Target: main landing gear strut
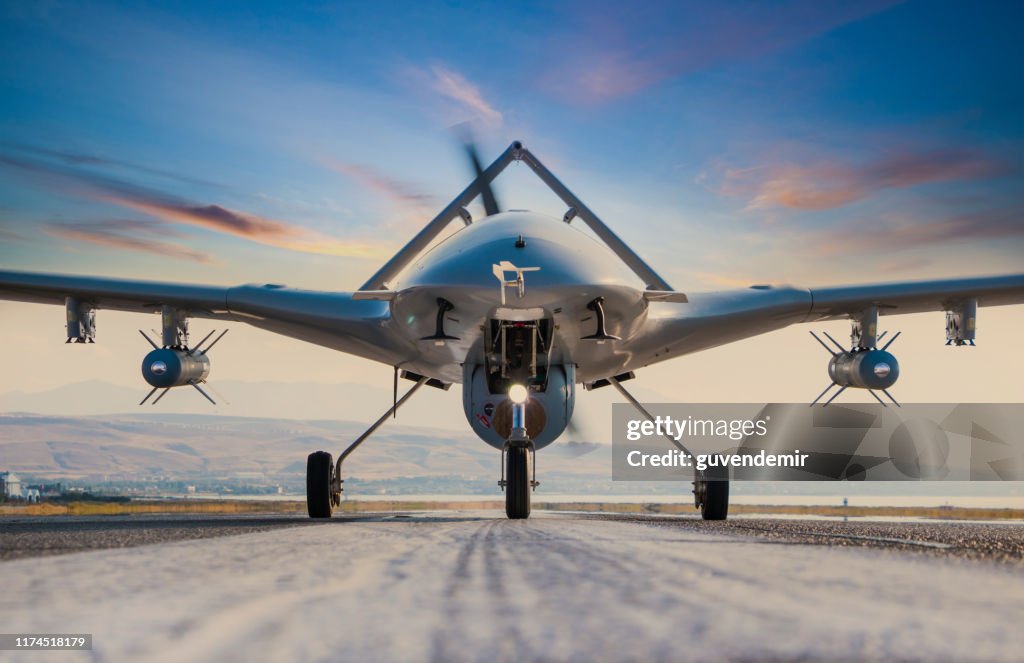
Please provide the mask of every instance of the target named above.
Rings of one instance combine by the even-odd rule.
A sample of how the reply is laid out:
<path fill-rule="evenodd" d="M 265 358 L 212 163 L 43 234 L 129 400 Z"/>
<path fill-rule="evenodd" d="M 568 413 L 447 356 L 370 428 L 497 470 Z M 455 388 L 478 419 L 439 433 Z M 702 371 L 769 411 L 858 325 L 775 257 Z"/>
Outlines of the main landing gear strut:
<path fill-rule="evenodd" d="M 728 514 L 729 492 L 728 468 L 721 468 L 715 467 L 702 472 L 698 471 L 693 484 L 693 492 L 695 500 L 695 506 L 700 509 L 701 515 L 704 520 L 726 520 Z M 648 420 L 654 421 L 654 417 L 626 390 L 616 378 L 612 377 L 608 381 Z M 692 455 L 682 444 L 671 438 L 667 438 L 675 446 L 685 453 Z"/>
<path fill-rule="evenodd" d="M 307 505 L 308 513 L 311 518 L 330 518 L 335 507 L 340 506 L 343 480 L 340 475 L 343 461 L 405 403 L 421 387 L 428 382 L 428 377 L 420 377 L 412 387 L 399 399 L 370 427 L 342 452 L 335 465 L 331 454 L 325 451 L 317 451 L 309 455 L 307 461 Z"/>

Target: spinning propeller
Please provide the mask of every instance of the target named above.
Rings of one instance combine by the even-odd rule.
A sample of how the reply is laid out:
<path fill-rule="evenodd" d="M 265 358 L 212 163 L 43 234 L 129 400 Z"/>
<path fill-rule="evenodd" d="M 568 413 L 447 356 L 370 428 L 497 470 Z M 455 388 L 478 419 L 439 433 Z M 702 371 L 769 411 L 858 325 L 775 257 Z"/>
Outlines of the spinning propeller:
<path fill-rule="evenodd" d="M 472 132 L 467 123 L 465 123 L 456 127 L 456 131 L 462 143 L 476 177 L 479 181 L 485 170 L 480 159 L 477 145 Z M 486 216 L 489 216 L 500 213 L 501 209 L 490 181 L 481 181 L 481 197 Z"/>

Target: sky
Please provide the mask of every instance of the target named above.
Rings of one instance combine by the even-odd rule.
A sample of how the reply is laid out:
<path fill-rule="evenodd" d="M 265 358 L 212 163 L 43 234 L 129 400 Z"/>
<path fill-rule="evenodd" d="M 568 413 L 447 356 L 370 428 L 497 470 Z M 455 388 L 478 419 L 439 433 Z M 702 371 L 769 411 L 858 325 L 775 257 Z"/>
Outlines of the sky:
<path fill-rule="evenodd" d="M 1022 272 L 1024 251 L 1024 50 L 1019 35 L 1024 7 L 1021 3 L 807 2 L 485 3 L 193 3 L 1 2 L 0 13 L 0 268 L 219 284 L 271 282 L 328 290 L 353 290 L 468 183 L 470 174 L 457 140 L 459 127 L 471 126 L 486 160 L 520 139 L 677 289 L 694 292 L 782 281 L 806 286 Z M 101 312 L 97 349 L 63 348 L 63 312 L 55 307 L 0 303 L 0 390 L 46 390 L 89 378 L 142 388 L 137 366 L 145 349 L 134 329 L 155 323 L 141 316 Z M 663 400 L 809 400 L 824 386 L 826 358 L 802 326 L 649 369 L 640 388 Z M 1016 342 L 1024 314 L 1018 307 L 981 311 L 978 349 L 944 349 L 941 314 L 900 318 L 904 399 L 1024 401 L 1024 360 Z M 219 350 L 212 379 L 388 385 L 390 369 L 236 325 Z M 511 167 L 497 183 L 502 204 L 561 216 L 565 209 L 521 167 Z M 459 413 L 458 397 L 438 393 L 438 412 Z M 161 405 L 194 408 L 185 394 Z M 823 326 L 842 335 L 845 323 Z"/>

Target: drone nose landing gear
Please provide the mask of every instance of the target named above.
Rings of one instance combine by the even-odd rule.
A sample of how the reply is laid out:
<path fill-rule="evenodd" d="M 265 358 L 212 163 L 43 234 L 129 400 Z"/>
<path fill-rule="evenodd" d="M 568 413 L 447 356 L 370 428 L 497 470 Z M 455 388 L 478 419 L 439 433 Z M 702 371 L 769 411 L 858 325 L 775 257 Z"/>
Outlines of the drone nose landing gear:
<path fill-rule="evenodd" d="M 531 512 L 531 492 L 540 484 L 536 479 L 536 452 L 532 441 L 519 445 L 514 445 L 510 439 L 502 451 L 502 476 L 498 483 L 505 493 L 506 501 L 506 514 L 509 519 L 523 519 L 528 518 Z"/>
<path fill-rule="evenodd" d="M 513 417 L 512 431 L 502 450 L 502 476 L 498 483 L 505 493 L 506 501 L 506 514 L 509 519 L 524 519 L 529 517 L 531 510 L 531 492 L 540 484 L 536 479 L 536 449 L 525 428 L 525 401 L 513 403 L 512 413 Z"/>

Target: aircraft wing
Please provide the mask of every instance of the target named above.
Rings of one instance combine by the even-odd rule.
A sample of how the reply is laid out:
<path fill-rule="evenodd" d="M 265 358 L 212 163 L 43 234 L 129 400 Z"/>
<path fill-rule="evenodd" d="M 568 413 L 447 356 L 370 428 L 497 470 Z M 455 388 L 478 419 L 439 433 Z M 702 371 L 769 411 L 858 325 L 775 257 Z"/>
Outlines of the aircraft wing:
<path fill-rule="evenodd" d="M 901 282 L 807 289 L 788 286 L 763 286 L 716 292 L 688 293 L 689 304 L 651 302 L 647 325 L 630 346 L 634 366 L 641 366 L 740 340 L 798 323 L 840 319 L 856 316 L 869 307 L 876 306 L 879 315 L 893 315 L 954 309 L 968 299 L 976 299 L 979 307 L 1024 304 L 1024 274 L 1003 276 L 910 282 Z"/>
<path fill-rule="evenodd" d="M 239 321 L 270 331 L 370 359 L 395 365 L 415 352 L 392 331 L 389 302 L 385 301 L 356 300 L 351 292 L 326 292 L 294 289 L 272 284 L 229 287 L 9 271 L 0 271 L 0 300 L 5 300 L 64 305 L 69 297 L 90 308 L 149 313 L 158 312 L 167 304 L 193 317 Z"/>
<path fill-rule="evenodd" d="M 977 298 L 979 306 L 994 306 L 1024 303 L 1024 274 L 960 279 L 875 284 L 811 289 L 811 307 L 808 320 L 825 320 L 841 318 L 858 313 L 868 306 L 877 305 L 879 315 L 887 315 L 950 310 L 966 299 Z"/>

